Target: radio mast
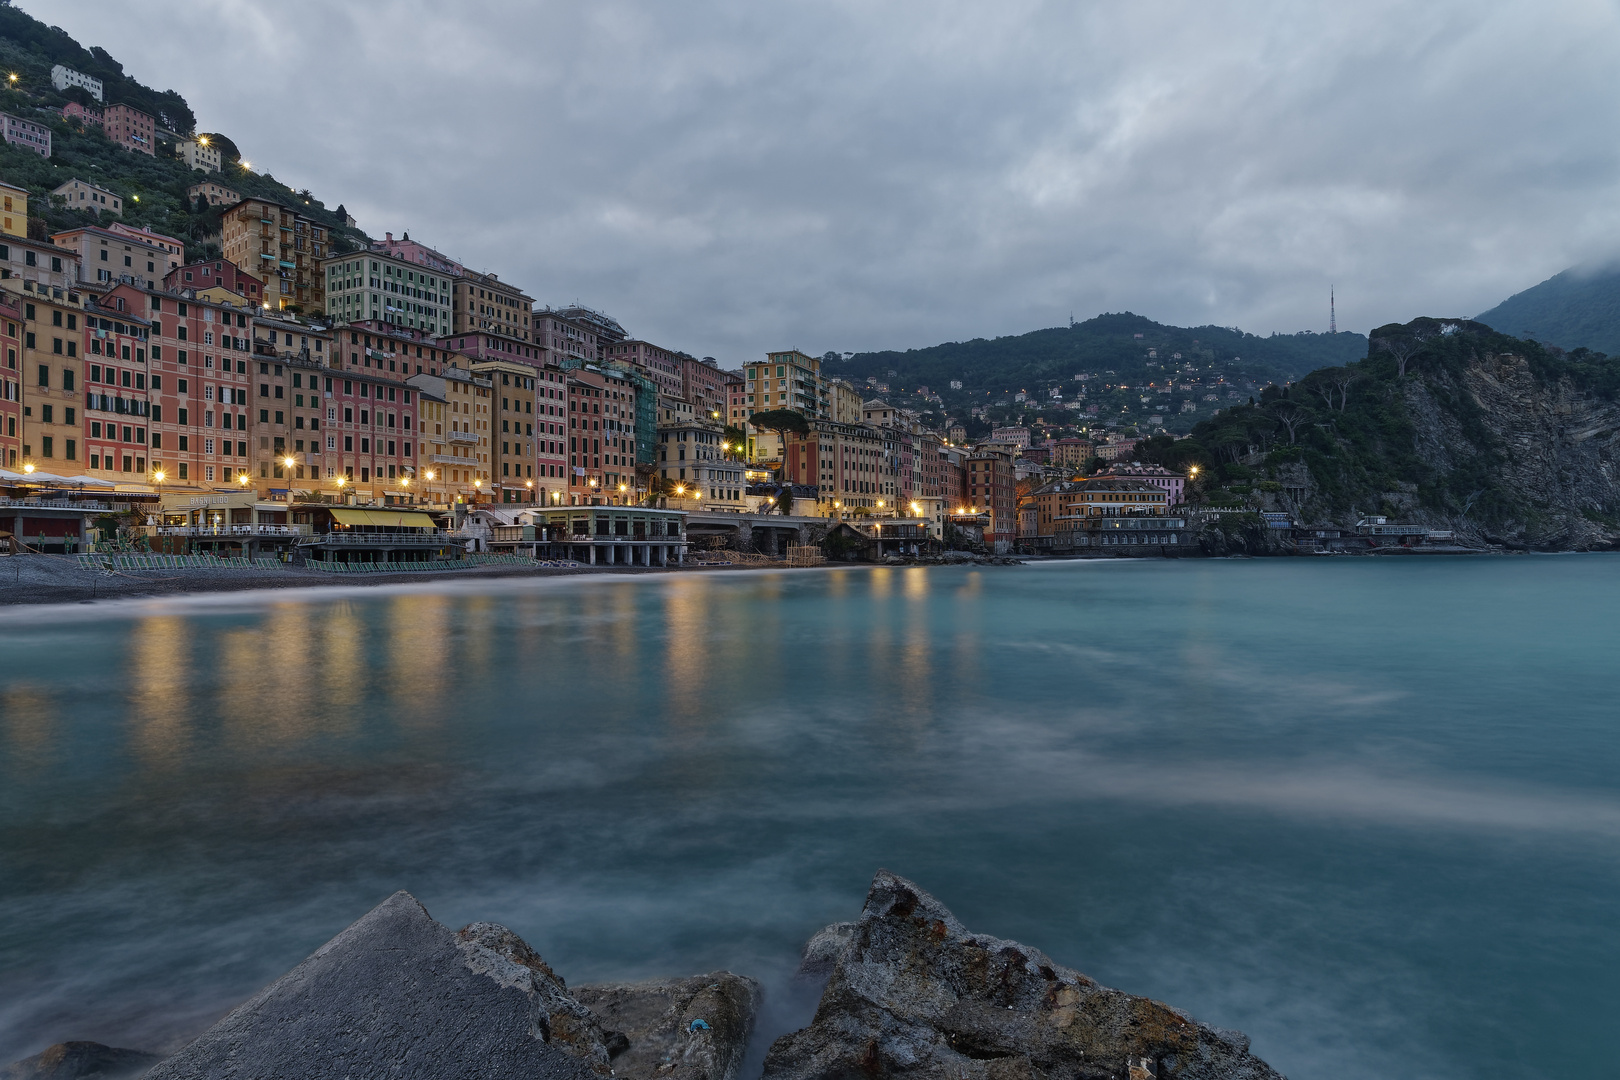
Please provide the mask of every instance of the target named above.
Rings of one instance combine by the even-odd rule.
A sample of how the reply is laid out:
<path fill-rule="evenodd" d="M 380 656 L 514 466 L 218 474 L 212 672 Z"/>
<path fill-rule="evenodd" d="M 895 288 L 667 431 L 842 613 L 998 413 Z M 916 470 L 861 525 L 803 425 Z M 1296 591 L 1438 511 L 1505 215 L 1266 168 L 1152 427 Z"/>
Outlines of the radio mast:
<path fill-rule="evenodd" d="M 1330 334 L 1336 334 L 1336 316 L 1335 293 L 1334 286 L 1330 285 Z"/>

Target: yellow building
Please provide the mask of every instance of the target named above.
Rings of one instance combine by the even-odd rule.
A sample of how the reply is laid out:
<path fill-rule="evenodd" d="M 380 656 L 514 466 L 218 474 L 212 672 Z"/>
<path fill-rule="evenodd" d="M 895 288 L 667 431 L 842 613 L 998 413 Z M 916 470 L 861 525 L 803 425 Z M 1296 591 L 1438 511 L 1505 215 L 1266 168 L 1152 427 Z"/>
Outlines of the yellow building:
<path fill-rule="evenodd" d="M 7 235 L 23 238 L 27 238 L 28 192 L 24 189 L 0 181 L 0 205 L 3 205 L 3 215 L 0 215 L 0 231 Z"/>
<path fill-rule="evenodd" d="M 490 477 L 492 502 L 533 503 L 536 490 L 534 474 L 535 462 L 534 418 L 536 399 L 536 371 L 532 366 L 504 361 L 474 361 L 469 365 L 473 374 L 489 380 L 491 391 Z"/>
<path fill-rule="evenodd" d="M 228 303 L 244 309 L 250 306 L 245 295 L 233 291 L 223 286 L 214 286 L 195 292 L 197 299 L 209 301 L 216 303 Z"/>
<path fill-rule="evenodd" d="M 813 419 L 830 419 L 834 415 L 828 381 L 822 377 L 820 360 L 797 350 L 772 353 L 763 361 L 751 362 L 745 365 L 744 412 L 750 416 L 756 412 L 791 409 Z"/>
<path fill-rule="evenodd" d="M 73 476 L 84 473 L 84 456 L 81 452 L 82 367 L 79 347 L 84 335 L 82 299 L 76 291 L 52 300 L 43 289 L 23 296 L 22 402 L 23 408 L 22 462 L 49 474 Z M 145 419 L 138 424 L 142 430 L 139 471 L 145 472 Z M 136 365 L 145 365 L 144 347 L 137 345 Z M 144 338 L 144 326 L 139 329 L 139 338 Z"/>
<path fill-rule="evenodd" d="M 265 284 L 264 303 L 273 309 L 297 308 L 312 316 L 324 316 L 326 305 L 324 278 L 317 265 L 327 256 L 327 228 L 299 214 L 295 209 L 264 199 L 248 198 L 226 209 L 221 222 L 223 257 Z"/>

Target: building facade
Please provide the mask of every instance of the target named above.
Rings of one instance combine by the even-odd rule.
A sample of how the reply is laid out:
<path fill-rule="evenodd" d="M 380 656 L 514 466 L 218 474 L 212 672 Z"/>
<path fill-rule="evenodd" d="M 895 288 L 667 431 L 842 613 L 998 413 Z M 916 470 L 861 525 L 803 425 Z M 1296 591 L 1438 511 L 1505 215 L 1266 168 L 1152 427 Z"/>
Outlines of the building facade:
<path fill-rule="evenodd" d="M 829 419 L 832 415 L 831 393 L 827 381 L 822 378 L 820 359 L 795 350 L 769 354 L 765 360 L 745 364 L 745 408 L 750 416 L 757 412 L 784 409 L 797 411 L 810 418 Z"/>
<path fill-rule="evenodd" d="M 241 202 L 241 196 L 235 191 L 212 181 L 203 181 L 192 185 L 187 190 L 188 199 L 194 204 L 198 198 L 202 198 L 208 206 L 226 206 Z"/>
<path fill-rule="evenodd" d="M 514 286 L 500 281 L 497 275 L 464 270 L 461 276 L 452 278 L 451 301 L 451 334 L 458 335 L 487 331 L 524 343 L 533 342 L 532 319 L 533 299 Z"/>
<path fill-rule="evenodd" d="M 103 108 L 101 127 L 109 139 L 126 150 L 155 156 L 157 123 L 155 118 L 131 106 L 119 103 L 107 105 Z"/>
<path fill-rule="evenodd" d="M 6 143 L 18 146 L 47 158 L 51 157 L 52 151 L 51 133 L 49 128 L 43 124 L 6 113 L 0 113 L 0 130 Z"/>
<path fill-rule="evenodd" d="M 122 197 L 107 189 L 74 178 L 52 190 L 52 197 L 62 199 L 65 209 L 87 211 L 100 215 L 121 217 L 123 202 Z"/>
<path fill-rule="evenodd" d="M 0 217 L 0 232 L 6 236 L 27 239 L 27 211 L 29 194 L 26 189 L 0 182 L 0 208 L 4 209 Z"/>
<path fill-rule="evenodd" d="M 262 306 L 263 283 L 228 260 L 217 259 L 211 261 L 183 265 L 170 270 L 163 278 L 164 289 L 187 289 L 196 291 L 218 289 L 240 296 L 254 307 Z"/>
<path fill-rule="evenodd" d="M 327 317 L 337 325 L 360 322 L 381 323 L 416 330 L 434 338 L 448 336 L 451 325 L 451 300 L 453 280 L 441 271 L 425 269 L 379 250 L 334 256 L 321 262 L 318 276 L 322 277 Z"/>
<path fill-rule="evenodd" d="M 491 390 L 491 501 L 499 503 L 533 503 L 544 501 L 546 487 L 543 470 L 537 484 L 536 471 L 538 462 L 536 430 L 536 408 L 539 383 L 537 370 L 531 365 L 509 361 L 472 361 L 469 366 L 473 374 L 490 380 Z"/>
<path fill-rule="evenodd" d="M 83 88 L 97 101 L 103 101 L 103 83 L 100 79 L 77 71 L 57 63 L 51 70 L 51 81 L 53 88 L 60 92 L 75 86 Z"/>
<path fill-rule="evenodd" d="M 220 172 L 222 165 L 222 155 L 220 150 L 211 144 L 206 136 L 182 140 L 179 146 L 181 159 L 192 169 L 210 173 Z"/>
<path fill-rule="evenodd" d="M 264 287 L 263 303 L 277 310 L 293 308 L 312 314 L 326 314 L 324 276 L 318 268 L 327 255 L 328 234 L 325 227 L 276 202 L 250 197 L 227 208 L 222 219 L 222 256 L 259 280 Z"/>
<path fill-rule="evenodd" d="M 110 286 L 123 280 L 145 289 L 157 288 L 168 274 L 179 267 L 181 260 L 157 235 L 143 235 L 135 230 L 124 229 L 118 231 L 93 225 L 87 225 L 53 234 L 52 241 L 57 247 L 74 255 L 86 283 Z"/>

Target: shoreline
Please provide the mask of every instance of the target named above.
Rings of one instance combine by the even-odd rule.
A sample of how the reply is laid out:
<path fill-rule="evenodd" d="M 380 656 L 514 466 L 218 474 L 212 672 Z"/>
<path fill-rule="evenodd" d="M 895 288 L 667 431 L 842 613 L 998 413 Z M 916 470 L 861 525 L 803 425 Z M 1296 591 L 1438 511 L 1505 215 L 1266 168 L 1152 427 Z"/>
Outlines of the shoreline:
<path fill-rule="evenodd" d="M 452 570 L 338 576 L 294 567 L 267 569 L 116 571 L 110 572 L 84 569 L 58 556 L 22 556 L 0 559 L 0 608 L 198 595 L 221 593 L 331 587 L 375 587 L 433 581 L 484 580 L 495 578 L 559 578 L 589 576 L 642 576 L 680 572 L 675 568 L 614 567 L 570 568 L 494 565 Z M 716 570 L 747 569 L 746 567 L 685 567 L 681 570 Z M 31 560 L 21 564 L 12 564 L 13 559 Z"/>

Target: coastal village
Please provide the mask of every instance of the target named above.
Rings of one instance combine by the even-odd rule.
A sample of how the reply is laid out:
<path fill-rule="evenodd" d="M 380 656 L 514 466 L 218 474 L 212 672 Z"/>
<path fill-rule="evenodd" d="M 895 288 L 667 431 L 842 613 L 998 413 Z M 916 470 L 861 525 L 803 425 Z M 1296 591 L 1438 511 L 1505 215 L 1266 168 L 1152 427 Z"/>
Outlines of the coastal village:
<path fill-rule="evenodd" d="M 196 174 L 188 198 L 219 210 L 218 258 L 187 260 L 187 240 L 123 222 L 124 198 L 84 177 L 70 177 L 47 195 L 53 207 L 82 212 L 75 227 L 49 232 L 30 227 L 30 190 L 0 178 L 0 350 L 0 539 L 15 551 L 178 559 L 292 563 L 336 572 L 469 565 L 483 558 L 616 566 L 921 558 L 951 550 L 997 555 L 1193 554 L 1212 508 L 1187 506 L 1198 476 L 1136 461 L 1137 427 L 1100 426 L 1055 436 L 1042 424 L 1008 423 L 972 440 L 963 419 L 906 404 L 939 400 L 923 386 L 904 399 L 875 377 L 858 384 L 831 371 L 833 358 L 794 348 L 768 351 L 733 370 L 667 342 L 643 341 L 602 310 L 540 302 L 519 284 L 393 232 L 358 248 L 297 206 L 232 190 L 221 151 L 206 137 L 163 131 L 161 121 L 125 104 L 62 107 L 62 120 L 101 131 L 127 153 L 151 155 L 161 135 Z M 1266 514 L 1265 526 L 1302 551 L 1438 541 L 1424 530 L 1369 518 L 1349 537 L 1298 530 L 1286 514 Z M 50 127 L 5 113 L 4 140 L 50 158 Z M 52 81 L 101 102 L 98 80 L 59 66 Z"/>

